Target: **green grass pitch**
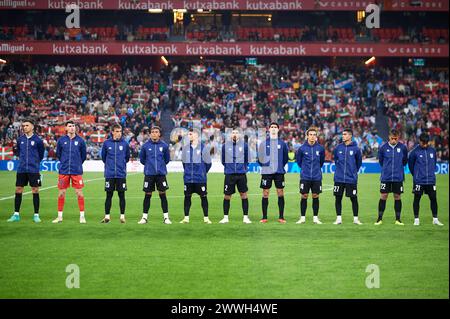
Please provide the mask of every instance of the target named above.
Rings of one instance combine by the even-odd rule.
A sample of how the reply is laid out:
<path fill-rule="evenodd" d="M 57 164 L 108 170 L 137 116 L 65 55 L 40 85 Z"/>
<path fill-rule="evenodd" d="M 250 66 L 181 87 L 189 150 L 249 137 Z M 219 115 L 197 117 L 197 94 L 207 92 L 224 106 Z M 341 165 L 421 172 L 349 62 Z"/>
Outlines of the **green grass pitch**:
<path fill-rule="evenodd" d="M 129 174 L 128 179 L 127 206 L 127 224 L 119 224 L 118 197 L 114 195 L 111 224 L 100 224 L 104 211 L 103 173 L 85 173 L 86 225 L 80 225 L 77 202 L 73 190 L 68 190 L 63 223 L 55 225 L 50 222 L 56 216 L 56 173 L 45 173 L 43 188 L 52 187 L 41 191 L 41 224 L 33 224 L 31 195 L 24 196 L 21 213 L 22 220 L 18 223 L 5 222 L 13 210 L 15 172 L 0 172 L 0 298 L 296 298 L 449 298 L 449 232 L 448 175 L 439 175 L 437 185 L 440 220 L 444 223 L 444 227 L 433 226 L 428 197 L 423 197 L 421 204 L 421 226 L 413 227 L 411 176 L 407 177 L 403 199 L 403 227 L 394 225 L 393 198 L 389 197 L 383 225 L 375 227 L 379 194 L 379 175 L 359 175 L 360 226 L 352 224 L 351 204 L 347 198 L 343 203 L 343 224 L 338 226 L 331 224 L 335 220 L 334 201 L 332 194 L 332 175 L 324 175 L 324 192 L 321 196 L 320 214 L 323 225 L 312 225 L 311 201 L 308 202 L 307 225 L 296 225 L 299 213 L 298 174 L 286 174 L 286 225 L 277 224 L 277 202 L 274 188 L 271 193 L 268 224 L 260 224 L 261 200 L 260 175 L 248 174 L 251 225 L 243 225 L 240 199 L 235 195 L 232 199 L 229 224 L 221 225 L 223 174 L 208 174 L 208 184 L 211 225 L 203 224 L 199 197 L 194 194 L 191 212 L 191 223 L 186 225 L 179 223 L 183 216 L 183 186 L 181 173 L 168 174 L 170 188 L 168 192 L 169 210 L 173 225 L 163 225 L 159 196 L 152 198 L 148 225 L 138 225 L 142 210 L 142 174 Z M 66 267 L 70 264 L 77 264 L 80 270 L 80 289 L 66 288 Z M 367 275 L 366 268 L 369 264 L 378 264 L 380 272 L 380 288 L 368 289 L 365 284 Z"/>

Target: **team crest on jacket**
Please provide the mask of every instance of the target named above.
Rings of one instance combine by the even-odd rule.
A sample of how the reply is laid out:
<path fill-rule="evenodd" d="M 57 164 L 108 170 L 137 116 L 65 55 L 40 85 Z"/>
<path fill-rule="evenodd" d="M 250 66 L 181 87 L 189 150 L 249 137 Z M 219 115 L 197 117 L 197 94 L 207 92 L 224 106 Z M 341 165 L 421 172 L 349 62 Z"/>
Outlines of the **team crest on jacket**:
<path fill-rule="evenodd" d="M 430 158 L 433 158 L 433 154 L 430 154 Z"/>
<path fill-rule="evenodd" d="M 242 151 L 242 147 L 239 147 L 239 151 L 241 152 Z"/>
<path fill-rule="evenodd" d="M 160 152 L 164 151 L 163 150 L 163 147 L 159 147 Z"/>
<path fill-rule="evenodd" d="M 123 146 L 121 144 L 119 147 L 120 152 L 121 151 L 123 150 Z"/>
<path fill-rule="evenodd" d="M 281 145 L 278 145 L 278 149 L 281 149 Z"/>
<path fill-rule="evenodd" d="M 197 154 L 199 155 L 201 151 L 199 150 L 197 150 Z"/>
<path fill-rule="evenodd" d="M 397 151 L 399 154 L 401 152 L 400 148 L 398 148 Z"/>
<path fill-rule="evenodd" d="M 350 155 L 353 155 L 353 151 L 350 151 Z"/>
<path fill-rule="evenodd" d="M 74 144 L 75 145 L 77 146 L 78 145 L 78 141 L 75 141 Z"/>
<path fill-rule="evenodd" d="M 33 141 L 31 141 L 31 146 L 34 146 L 35 142 Z"/>
<path fill-rule="evenodd" d="M 319 151 L 316 151 L 316 155 L 319 156 Z"/>

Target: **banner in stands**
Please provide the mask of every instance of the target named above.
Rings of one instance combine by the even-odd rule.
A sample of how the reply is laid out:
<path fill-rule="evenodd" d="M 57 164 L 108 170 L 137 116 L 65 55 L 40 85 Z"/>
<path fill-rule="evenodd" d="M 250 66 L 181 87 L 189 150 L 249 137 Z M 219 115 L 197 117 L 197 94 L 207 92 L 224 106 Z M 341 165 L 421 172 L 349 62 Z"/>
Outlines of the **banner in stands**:
<path fill-rule="evenodd" d="M 320 43 L 276 42 L 241 42 L 235 43 L 229 42 L 225 43 L 209 42 L 211 43 L 167 42 L 163 43 L 152 42 L 72 42 L 56 41 L 52 42 L 42 41 L 9 41 L 0 43 L 0 54 L 34 55 L 137 55 L 150 56 L 154 55 L 175 56 L 347 56 L 406 57 L 449 57 L 449 48 L 447 44 L 423 44 L 375 43 Z"/>
<path fill-rule="evenodd" d="M 229 0 L 125 0 L 0 0 L 0 9 L 49 9 L 58 10 L 65 9 L 67 5 L 74 4 L 78 5 L 80 9 L 99 10 L 138 10 L 161 9 L 165 10 L 180 9 L 194 10 L 198 9 L 211 10 L 296 10 L 348 11 L 363 10 L 370 4 L 375 3 L 379 4 L 383 11 L 448 11 L 449 5 L 448 0 L 423 0 L 419 1 L 403 0 L 376 1 L 370 0 L 335 0 L 331 1 L 321 0 Z"/>
<path fill-rule="evenodd" d="M 84 172 L 104 172 L 104 165 L 102 161 L 87 160 L 83 165 Z M 380 165 L 376 162 L 364 162 L 359 172 L 361 174 L 380 174 Z M 0 160 L 0 171 L 16 171 L 19 161 L 15 160 Z M 49 171 L 53 172 L 58 170 L 59 166 L 59 161 L 47 161 L 45 160 L 41 162 L 41 171 Z M 143 167 L 139 161 L 132 161 L 127 164 L 127 172 L 143 172 Z M 449 162 L 437 162 L 435 173 L 438 174 L 449 174 Z M 183 172 L 183 167 L 181 161 L 171 161 L 168 166 L 168 172 Z M 326 174 L 335 172 L 335 164 L 327 161 L 322 168 L 322 172 Z M 300 173 L 300 170 L 296 162 L 289 162 L 287 165 L 287 173 Z M 219 162 L 213 162 L 210 172 L 223 173 L 223 165 Z M 260 173 L 260 166 L 256 163 L 249 163 L 249 173 Z M 407 166 L 405 168 L 405 173 L 409 175 L 409 170 Z"/>

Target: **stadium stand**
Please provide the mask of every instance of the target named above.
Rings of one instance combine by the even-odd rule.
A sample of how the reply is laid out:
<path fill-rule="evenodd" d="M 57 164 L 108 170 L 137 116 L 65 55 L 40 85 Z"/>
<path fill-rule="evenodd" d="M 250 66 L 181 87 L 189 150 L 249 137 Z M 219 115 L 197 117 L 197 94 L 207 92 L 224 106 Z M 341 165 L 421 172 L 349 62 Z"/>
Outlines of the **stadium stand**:
<path fill-rule="evenodd" d="M 338 141 L 339 134 L 345 126 L 352 126 L 355 130 L 355 137 L 366 159 L 375 157 L 382 140 L 377 129 L 376 120 L 377 111 L 381 111 L 389 117 L 389 126 L 397 128 L 403 132 L 403 140 L 411 147 L 416 143 L 418 134 L 427 129 L 431 135 L 440 160 L 448 160 L 448 72 L 424 68 L 419 71 L 414 68 L 366 68 L 353 66 L 339 67 L 300 65 L 294 68 L 283 65 L 266 64 L 257 66 L 211 64 L 203 65 L 187 64 L 167 67 L 156 73 L 139 66 L 125 68 L 117 64 L 98 65 L 90 67 L 75 67 L 68 65 L 40 65 L 30 66 L 25 73 L 11 70 L 0 75 L 1 102 L 0 145 L 14 148 L 19 131 L 19 121 L 28 116 L 39 118 L 41 134 L 46 138 L 46 158 L 54 158 L 55 139 L 64 133 L 63 122 L 73 118 L 80 124 L 81 134 L 88 140 L 89 158 L 98 159 L 101 142 L 106 138 L 108 125 L 116 121 L 124 126 L 126 139 L 130 142 L 133 157 L 137 156 L 140 147 L 146 139 L 144 131 L 154 124 L 161 125 L 161 110 L 171 110 L 174 127 L 187 128 L 195 124 L 203 125 L 205 131 L 216 129 L 224 131 L 225 127 L 236 125 L 244 129 L 265 127 L 270 121 L 277 121 L 281 126 L 282 136 L 294 151 L 304 140 L 304 132 L 311 124 L 321 128 L 320 140 L 326 146 L 326 159 L 331 160 L 331 151 Z M 172 155 L 176 160 L 180 154 L 172 146 Z M 174 135 L 171 142 L 176 143 L 178 136 Z M 213 145 L 215 149 L 219 150 L 219 145 Z"/>

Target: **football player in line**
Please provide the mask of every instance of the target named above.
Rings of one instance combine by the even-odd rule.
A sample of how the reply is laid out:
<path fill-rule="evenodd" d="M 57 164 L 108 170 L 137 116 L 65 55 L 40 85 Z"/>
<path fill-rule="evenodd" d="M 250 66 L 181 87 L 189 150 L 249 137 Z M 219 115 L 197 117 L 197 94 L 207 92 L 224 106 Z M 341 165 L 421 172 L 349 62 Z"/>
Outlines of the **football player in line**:
<path fill-rule="evenodd" d="M 337 218 L 334 224 L 342 224 L 342 201 L 345 190 L 346 197 L 350 198 L 352 205 L 353 217 L 353 223 L 359 225 L 363 224 L 358 219 L 359 208 L 357 196 L 357 188 L 358 172 L 362 164 L 362 154 L 356 143 L 352 139 L 353 134 L 350 128 L 343 129 L 342 138 L 342 142 L 335 149 L 333 154 L 335 162 L 334 188 L 335 206 Z"/>
<path fill-rule="evenodd" d="M 203 220 L 207 225 L 212 223 L 208 215 L 207 182 L 207 174 L 212 166 L 211 161 L 209 148 L 204 145 L 200 140 L 198 131 L 194 129 L 190 129 L 188 133 L 188 141 L 184 143 L 182 151 L 182 159 L 184 171 L 183 177 L 184 183 L 184 218 L 180 223 L 186 224 L 190 221 L 189 216 L 192 194 L 197 193 L 201 199 L 201 205 L 203 212 Z"/>
<path fill-rule="evenodd" d="M 225 176 L 224 183 L 224 194 L 223 207 L 224 217 L 219 223 L 223 224 L 229 222 L 230 201 L 237 188 L 241 198 L 243 215 L 243 223 L 250 224 L 251 222 L 248 216 L 249 209 L 247 177 L 246 175 L 248 167 L 249 155 L 248 144 L 244 142 L 240 135 L 239 129 L 235 127 L 231 132 L 231 136 L 222 146 L 221 162 L 224 166 L 224 172 Z"/>
<path fill-rule="evenodd" d="M 30 119 L 26 119 L 21 124 L 24 134 L 19 137 L 17 141 L 17 151 L 19 158 L 19 163 L 16 176 L 16 186 L 14 206 L 14 214 L 6 221 L 11 222 L 16 222 L 20 221 L 20 209 L 22 200 L 22 196 L 25 186 L 30 185 L 33 196 L 33 200 L 34 212 L 33 221 L 37 223 L 41 222 L 39 215 L 40 198 L 39 197 L 39 187 L 41 186 L 40 167 L 40 163 L 44 155 L 44 145 L 42 140 L 38 135 L 34 133 L 34 122 Z"/>
<path fill-rule="evenodd" d="M 120 222 L 125 224 L 125 206 L 126 208 L 125 191 L 127 190 L 126 179 L 127 172 L 126 169 L 127 163 L 130 158 L 130 151 L 128 143 L 122 138 L 122 127 L 118 124 L 114 124 L 111 128 L 112 137 L 105 141 L 102 147 L 101 154 L 102 160 L 105 166 L 104 170 L 106 198 L 105 201 L 105 216 L 101 223 L 110 223 L 110 214 L 112 203 L 112 198 L 115 190 L 118 193 L 120 210 Z"/>
<path fill-rule="evenodd" d="M 163 224 L 169 224 L 173 223 L 169 220 L 168 204 L 166 192 L 169 187 L 166 177 L 167 173 L 167 165 L 170 160 L 170 155 L 169 146 L 165 142 L 161 140 L 161 129 L 157 126 L 153 126 L 150 131 L 150 138 L 142 147 L 140 153 L 140 162 L 144 167 L 144 181 L 143 190 L 145 194 L 143 202 L 143 214 L 141 219 L 137 224 L 146 224 L 148 221 L 148 215 L 152 194 L 156 189 L 158 190 L 161 203 L 161 207 L 163 212 Z"/>
<path fill-rule="evenodd" d="M 260 144 L 258 152 L 258 161 L 261 166 L 261 180 L 260 187 L 263 191 L 262 198 L 262 216 L 261 223 L 268 223 L 268 210 L 270 189 L 272 186 L 272 182 L 274 182 L 278 197 L 278 201 L 279 215 L 278 222 L 283 224 L 286 223 L 284 216 L 285 199 L 284 198 L 285 176 L 286 172 L 284 168 L 288 161 L 288 145 L 278 136 L 279 130 L 279 125 L 274 122 L 269 125 L 269 136 L 265 141 Z"/>
<path fill-rule="evenodd" d="M 300 218 L 297 224 L 302 224 L 306 222 L 305 215 L 306 215 L 308 195 L 310 191 L 312 192 L 313 222 L 315 224 L 322 224 L 318 217 L 319 209 L 319 195 L 322 191 L 322 173 L 321 169 L 325 160 L 325 148 L 318 143 L 318 130 L 314 127 L 306 130 L 307 141 L 297 150 L 296 157 L 296 162 L 301 170 L 300 177 L 300 192 L 301 196 L 300 209 L 301 211 Z"/>
<path fill-rule="evenodd" d="M 404 225 L 401 221 L 401 212 L 402 208 L 401 195 L 403 193 L 404 167 L 407 163 L 408 159 L 408 151 L 406 146 L 399 141 L 400 132 L 394 129 L 390 131 L 389 137 L 389 141 L 381 146 L 378 153 L 379 163 L 381 167 L 380 186 L 380 198 L 378 208 L 378 218 L 375 225 L 381 225 L 386 203 L 389 193 L 393 193 L 394 199 L 395 225 Z"/>
<path fill-rule="evenodd" d="M 414 195 L 413 210 L 415 219 L 414 222 L 415 227 L 420 225 L 419 217 L 420 201 L 423 193 L 427 194 L 430 200 L 430 206 L 433 218 L 433 225 L 444 226 L 438 219 L 438 208 L 436 192 L 436 178 L 435 174 L 436 162 L 436 150 L 429 145 L 429 135 L 423 132 L 419 137 L 419 145 L 410 152 L 408 163 L 409 169 L 413 177 L 413 189 L 412 191 Z"/>
<path fill-rule="evenodd" d="M 80 215 L 80 223 L 86 223 L 84 208 L 85 204 L 84 196 L 82 190 L 84 186 L 82 177 L 83 173 L 83 169 L 82 165 L 86 158 L 86 143 L 80 136 L 76 134 L 76 125 L 72 120 L 66 122 L 66 127 L 65 127 L 67 134 L 59 138 L 57 142 L 56 153 L 57 157 L 60 161 L 58 181 L 58 214 L 57 218 L 53 220 L 53 223 L 61 223 L 63 220 L 63 210 L 67 188 L 69 188 L 71 182 L 77 196 Z"/>

